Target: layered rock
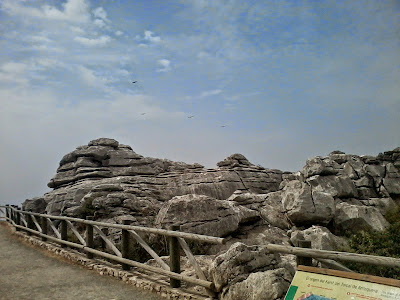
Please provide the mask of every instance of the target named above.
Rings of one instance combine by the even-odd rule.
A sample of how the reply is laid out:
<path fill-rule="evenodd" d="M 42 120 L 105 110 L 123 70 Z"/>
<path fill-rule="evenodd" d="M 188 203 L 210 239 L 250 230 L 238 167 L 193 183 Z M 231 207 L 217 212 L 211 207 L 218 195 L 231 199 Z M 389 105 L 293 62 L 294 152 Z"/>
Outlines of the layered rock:
<path fill-rule="evenodd" d="M 334 151 L 326 157 L 317 157 L 307 160 L 306 164 L 295 180 L 284 180 L 281 184 L 281 193 L 282 203 L 290 221 L 299 226 L 315 224 L 325 225 L 330 224 L 335 233 L 342 233 L 349 230 L 355 232 L 359 230 L 384 230 L 388 224 L 384 218 L 386 211 L 396 206 L 396 202 L 400 199 L 398 188 L 400 181 L 400 147 L 391 151 L 385 152 L 376 157 L 349 155 L 339 151 Z"/>
<path fill-rule="evenodd" d="M 387 212 L 397 208 L 400 200 L 400 147 L 374 157 L 351 155 L 336 150 L 325 157 L 316 157 L 308 160 L 300 172 L 292 173 L 268 169 L 253 165 L 242 154 L 234 154 L 218 163 L 217 169 L 207 169 L 198 164 L 189 164 L 162 159 L 144 157 L 134 152 L 130 146 L 123 145 L 112 139 L 101 138 L 79 147 L 62 158 L 56 174 L 48 184 L 54 190 L 40 197 L 27 200 L 23 206 L 26 210 L 77 217 L 94 216 L 96 220 L 119 223 L 126 219 L 136 225 L 167 228 L 171 225 L 180 225 L 182 231 L 222 237 L 226 237 L 226 244 L 212 246 L 202 249 L 202 261 L 213 262 L 205 273 L 221 291 L 220 299 L 281 299 L 286 291 L 293 273 L 294 257 L 290 255 L 269 254 L 263 246 L 270 243 L 285 245 L 297 245 L 299 240 L 311 240 L 313 249 L 338 250 L 346 248 L 346 241 L 341 235 L 362 230 L 384 230 L 388 225 L 385 216 Z"/>
<path fill-rule="evenodd" d="M 47 208 L 43 209 L 43 203 L 37 205 L 37 210 L 55 215 L 61 214 L 79 217 L 89 214 L 94 214 L 96 219 L 112 219 L 119 216 L 128 215 L 134 218 L 136 224 L 152 226 L 155 217 L 162 204 L 176 196 L 181 196 L 191 194 L 204 195 L 220 200 L 225 200 L 231 196 L 234 191 L 239 190 L 252 193 L 267 193 L 273 191 L 277 191 L 282 180 L 282 172 L 278 170 L 270 170 L 251 164 L 243 155 L 235 154 L 219 163 L 220 167 L 216 169 L 206 169 L 198 164 L 189 164 L 162 159 L 144 157 L 134 152 L 130 146 L 119 144 L 117 140 L 102 138 L 90 142 L 65 155 L 61 160 L 56 174 L 47 185 L 55 190 L 43 196 Z M 36 201 L 30 201 L 32 207 Z"/>
<path fill-rule="evenodd" d="M 259 218 L 257 212 L 241 206 L 235 206 L 233 202 L 224 200 L 220 200 L 202 195 L 187 195 L 183 196 L 176 196 L 169 201 L 163 204 L 156 218 L 155 222 L 155 226 L 167 228 L 171 225 L 180 225 L 182 231 L 220 237 L 224 237 L 238 230 L 240 224 L 249 222 Z"/>

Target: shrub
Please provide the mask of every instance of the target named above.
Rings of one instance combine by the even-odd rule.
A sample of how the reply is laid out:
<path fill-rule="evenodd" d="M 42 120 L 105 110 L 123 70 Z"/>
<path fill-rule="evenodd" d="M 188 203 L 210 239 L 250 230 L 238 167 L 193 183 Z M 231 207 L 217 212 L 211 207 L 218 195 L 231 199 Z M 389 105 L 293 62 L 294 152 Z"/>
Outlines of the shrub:
<path fill-rule="evenodd" d="M 388 228 L 383 232 L 371 231 L 362 231 L 356 234 L 352 234 L 349 239 L 349 247 L 351 248 L 346 250 L 349 252 L 390 257 L 400 258 L 400 209 L 397 209 L 390 212 L 385 216 L 390 224 Z M 379 267 L 379 266 L 356 263 L 346 263 L 346 266 L 355 271 L 368 274 L 391 278 L 400 279 L 400 268 Z"/>

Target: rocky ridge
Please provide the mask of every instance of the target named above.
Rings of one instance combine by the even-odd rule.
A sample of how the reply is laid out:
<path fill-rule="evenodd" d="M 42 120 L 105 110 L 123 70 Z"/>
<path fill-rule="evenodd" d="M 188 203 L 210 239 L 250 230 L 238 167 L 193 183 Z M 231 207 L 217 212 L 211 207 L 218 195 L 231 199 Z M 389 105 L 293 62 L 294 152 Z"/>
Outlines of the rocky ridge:
<path fill-rule="evenodd" d="M 356 232 L 363 229 L 384 230 L 388 225 L 385 216 L 386 212 L 398 206 L 400 199 L 400 147 L 376 156 L 358 156 L 335 151 L 326 156 L 309 159 L 302 170 L 296 173 L 284 172 L 253 165 L 242 154 L 235 154 L 218 163 L 216 169 L 207 169 L 198 164 L 189 164 L 162 159 L 144 157 L 134 152 L 131 147 L 123 145 L 112 139 L 100 138 L 65 155 L 61 160 L 57 173 L 47 185 L 54 190 L 41 197 L 27 200 L 23 205 L 26 210 L 78 217 L 93 215 L 96 220 L 120 223 L 124 220 L 130 220 L 131 224 L 165 228 L 172 224 L 180 224 L 183 231 L 225 237 L 228 241 L 227 245 L 205 248 L 203 253 L 214 260 L 206 273 L 221 290 L 220 299 L 243 299 L 243 293 L 258 295 L 256 299 L 282 299 L 294 272 L 294 258 L 289 255 L 266 254 L 263 245 L 270 243 L 295 246 L 300 239 L 312 240 L 312 248 L 331 250 L 345 247 L 347 241 L 341 236 L 347 231 Z M 270 287 L 266 293 L 265 286 Z"/>

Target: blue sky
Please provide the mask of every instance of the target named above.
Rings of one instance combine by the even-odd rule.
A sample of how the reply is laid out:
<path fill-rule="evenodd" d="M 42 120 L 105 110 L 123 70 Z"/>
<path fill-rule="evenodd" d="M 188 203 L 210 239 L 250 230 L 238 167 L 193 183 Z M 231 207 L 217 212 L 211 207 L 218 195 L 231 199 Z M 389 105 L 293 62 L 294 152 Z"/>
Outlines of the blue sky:
<path fill-rule="evenodd" d="M 2 142 L 0 164 L 2 172 L 0 186 L 1 202 L 17 203 L 47 191 L 46 184 L 54 174 L 62 156 L 97 137 L 109 137 L 132 146 L 134 151 L 143 155 L 187 162 L 198 162 L 210 168 L 230 154 L 241 153 L 254 163 L 265 167 L 293 171 L 300 170 L 308 158 L 338 150 L 348 153 L 373 155 L 400 146 L 400 21 L 400 1 L 242 1 L 238 0 L 138 1 L 45 0 L 41 1 L 0 0 L 0 137 Z"/>

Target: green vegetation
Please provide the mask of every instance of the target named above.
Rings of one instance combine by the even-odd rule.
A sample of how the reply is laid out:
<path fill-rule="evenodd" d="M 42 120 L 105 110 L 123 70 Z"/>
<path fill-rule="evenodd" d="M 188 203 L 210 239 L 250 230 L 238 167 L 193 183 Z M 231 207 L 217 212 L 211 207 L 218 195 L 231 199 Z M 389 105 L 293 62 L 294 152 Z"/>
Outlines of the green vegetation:
<path fill-rule="evenodd" d="M 348 252 L 391 257 L 400 258 L 400 209 L 397 209 L 390 212 L 385 216 L 390 225 L 384 232 L 370 231 L 362 231 L 356 234 L 352 234 L 349 239 L 349 245 L 350 249 L 347 249 Z M 362 273 L 391 278 L 400 279 L 400 268 L 377 267 L 377 266 L 358 263 L 346 263 L 346 266 L 355 271 Z"/>

